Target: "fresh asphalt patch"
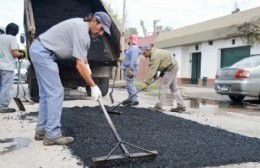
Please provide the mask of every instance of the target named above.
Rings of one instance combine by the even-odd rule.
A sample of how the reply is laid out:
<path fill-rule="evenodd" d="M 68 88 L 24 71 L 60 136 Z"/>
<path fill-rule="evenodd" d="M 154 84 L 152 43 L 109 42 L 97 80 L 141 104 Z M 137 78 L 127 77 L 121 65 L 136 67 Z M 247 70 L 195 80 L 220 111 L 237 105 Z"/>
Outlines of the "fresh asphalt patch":
<path fill-rule="evenodd" d="M 142 108 L 120 107 L 117 109 L 123 113 L 120 115 L 110 114 L 113 123 L 122 139 L 122 140 L 148 150 L 155 150 L 159 153 L 155 160 L 130 161 L 130 160 L 121 161 L 105 166 L 106 167 L 122 168 L 126 167 L 141 168 L 194 168 L 210 166 L 217 166 L 231 164 L 236 164 L 250 162 L 260 162 L 260 139 L 248 137 L 226 131 L 218 128 L 200 124 L 199 123 L 163 113 L 155 112 Z M 84 166 L 92 166 L 92 158 L 106 156 L 116 145 L 117 141 L 99 106 L 94 107 L 82 107 L 64 108 L 62 115 L 62 125 L 63 135 L 73 136 L 76 141 L 68 146 L 74 156 L 80 159 Z M 130 153 L 139 152 L 143 152 L 138 149 L 125 145 Z M 114 151 L 112 155 L 123 155 L 123 151 L 119 148 Z"/>

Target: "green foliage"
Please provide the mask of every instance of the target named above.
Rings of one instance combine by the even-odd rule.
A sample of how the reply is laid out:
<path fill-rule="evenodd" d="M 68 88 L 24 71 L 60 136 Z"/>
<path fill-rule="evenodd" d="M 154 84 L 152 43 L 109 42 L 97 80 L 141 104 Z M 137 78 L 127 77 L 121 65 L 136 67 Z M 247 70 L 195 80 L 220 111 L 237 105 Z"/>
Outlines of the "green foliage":
<path fill-rule="evenodd" d="M 170 31 L 174 28 L 168 26 L 164 27 L 165 28 L 161 31 L 164 32 Z"/>
<path fill-rule="evenodd" d="M 252 47 L 254 45 L 260 34 L 260 28 L 258 24 L 247 22 L 246 22 L 242 24 L 237 27 L 237 29 L 239 33 L 240 36 L 241 34 L 242 40 L 244 40 L 247 44 L 248 46 Z"/>
<path fill-rule="evenodd" d="M 129 27 L 131 28 L 127 28 L 125 31 L 125 37 L 129 37 L 131 35 L 129 34 L 134 34 L 138 35 L 138 33 L 137 28 L 133 27 Z"/>
<path fill-rule="evenodd" d="M 119 27 L 121 30 L 122 26 L 122 21 L 120 17 L 119 18 L 119 14 L 114 11 L 111 6 L 111 3 L 106 2 L 103 0 L 102 1 L 102 2 L 110 15 Z"/>

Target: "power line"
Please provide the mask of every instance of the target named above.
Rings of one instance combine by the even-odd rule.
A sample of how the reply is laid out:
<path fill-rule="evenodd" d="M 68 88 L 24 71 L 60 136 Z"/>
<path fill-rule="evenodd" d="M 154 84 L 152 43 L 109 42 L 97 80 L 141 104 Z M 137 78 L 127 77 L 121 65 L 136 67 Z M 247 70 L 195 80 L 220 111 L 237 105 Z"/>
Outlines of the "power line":
<path fill-rule="evenodd" d="M 129 0 L 127 1 L 132 2 L 136 4 L 140 5 L 140 4 L 145 6 L 159 10 L 164 10 L 165 12 L 165 10 L 173 12 L 180 11 L 192 11 L 190 12 L 198 11 L 215 10 L 222 9 L 228 7 L 232 7 L 234 5 L 233 2 L 228 5 L 224 5 L 215 7 L 207 8 L 196 9 L 186 8 L 187 9 L 172 8 L 164 7 L 154 6 L 148 3 L 143 3 L 142 1 L 136 0 Z M 239 5 L 248 3 L 254 1 L 254 2 L 257 0 L 246 0 L 248 1 L 240 2 Z"/>

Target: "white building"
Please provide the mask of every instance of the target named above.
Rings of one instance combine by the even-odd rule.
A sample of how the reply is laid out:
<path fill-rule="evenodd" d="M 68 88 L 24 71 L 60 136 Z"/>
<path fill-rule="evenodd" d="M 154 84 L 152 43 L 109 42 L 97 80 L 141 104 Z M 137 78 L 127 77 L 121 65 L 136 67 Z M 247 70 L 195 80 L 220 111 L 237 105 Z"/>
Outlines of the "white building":
<path fill-rule="evenodd" d="M 246 22 L 260 26 L 260 7 L 232 14 L 226 16 L 203 22 L 160 34 L 155 42 L 155 46 L 159 48 L 170 50 L 179 63 L 180 67 L 178 74 L 179 81 L 183 84 L 191 84 L 213 86 L 215 75 L 218 68 L 229 66 L 243 58 L 252 55 L 260 54 L 260 44 L 259 40 L 251 47 L 249 47 L 242 36 L 238 34 L 238 27 Z"/>

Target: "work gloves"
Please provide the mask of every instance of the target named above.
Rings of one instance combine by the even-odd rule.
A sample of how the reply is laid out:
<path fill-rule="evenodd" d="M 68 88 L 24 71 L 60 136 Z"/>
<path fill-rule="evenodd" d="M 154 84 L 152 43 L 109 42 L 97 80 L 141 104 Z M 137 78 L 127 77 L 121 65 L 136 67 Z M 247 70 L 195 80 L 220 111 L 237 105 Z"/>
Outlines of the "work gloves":
<path fill-rule="evenodd" d="M 159 76 L 162 77 L 165 75 L 165 71 L 164 70 L 160 72 Z"/>
<path fill-rule="evenodd" d="M 90 75 L 92 74 L 92 72 L 90 68 L 89 64 L 86 64 L 86 68 Z"/>
<path fill-rule="evenodd" d="M 145 82 L 142 87 L 142 90 L 146 90 L 147 89 L 149 85 Z"/>
<path fill-rule="evenodd" d="M 92 87 L 91 88 L 91 96 L 93 100 L 98 101 L 102 96 L 102 94 L 98 86 L 96 85 Z"/>
<path fill-rule="evenodd" d="M 126 72 L 126 76 L 130 78 L 133 78 L 134 74 L 132 69 L 127 69 Z"/>
<path fill-rule="evenodd" d="M 142 89 L 145 90 L 148 88 L 149 84 L 146 82 L 142 85 Z M 163 77 L 165 74 L 165 70 L 162 70 L 159 75 L 159 77 Z"/>
<path fill-rule="evenodd" d="M 18 59 L 24 59 L 26 55 L 24 51 L 23 50 L 19 50 L 20 53 L 22 53 L 22 55 L 18 56 Z"/>

